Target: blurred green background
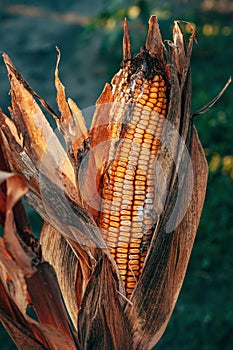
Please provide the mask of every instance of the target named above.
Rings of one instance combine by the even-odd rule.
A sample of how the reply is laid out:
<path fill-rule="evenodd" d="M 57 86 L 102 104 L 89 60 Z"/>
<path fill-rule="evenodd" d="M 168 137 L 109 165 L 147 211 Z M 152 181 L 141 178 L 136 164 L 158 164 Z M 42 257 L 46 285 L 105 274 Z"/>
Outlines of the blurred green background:
<path fill-rule="evenodd" d="M 55 108 L 54 72 L 56 57 L 55 44 L 60 47 L 62 54 L 60 69 L 61 78 L 66 87 L 67 94 L 75 100 L 81 108 L 93 105 L 104 85 L 118 69 L 122 58 L 122 21 L 125 16 L 129 18 L 133 52 L 137 51 L 144 43 L 150 14 L 156 14 L 159 18 L 163 39 L 171 38 L 171 28 L 174 19 L 181 19 L 195 23 L 199 44 L 194 46 L 192 61 L 193 89 L 192 110 L 198 110 L 219 92 L 232 72 L 233 58 L 233 3 L 229 0 L 215 0 L 194 1 L 180 0 L 170 1 L 116 0 L 112 1 L 102 0 L 57 0 L 23 1 L 9 0 L 0 2 L 0 50 L 8 53 L 15 64 L 33 88 Z M 165 333 L 155 349 L 162 350 L 197 350 L 215 350 L 220 349 L 229 350 L 233 348 L 233 246 L 232 242 L 233 236 L 233 136 L 233 87 L 231 85 L 219 102 L 206 114 L 196 118 L 196 124 L 206 153 L 210 172 L 205 206 L 185 281 L 173 315 Z M 6 114 L 9 103 L 7 74 L 4 65 L 0 63 L 0 105 Z M 0 350 L 16 349 L 1 326 L 0 333 Z M 41 223 L 38 217 L 29 208 L 29 215 L 35 232 L 39 232 Z"/>

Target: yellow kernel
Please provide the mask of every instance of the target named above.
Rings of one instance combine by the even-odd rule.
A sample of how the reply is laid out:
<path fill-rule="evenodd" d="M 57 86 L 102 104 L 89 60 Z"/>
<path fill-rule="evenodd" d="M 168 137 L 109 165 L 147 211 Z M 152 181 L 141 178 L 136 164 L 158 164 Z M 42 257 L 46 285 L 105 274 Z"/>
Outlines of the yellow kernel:
<path fill-rule="evenodd" d="M 107 242 L 108 249 L 109 248 L 115 248 L 117 244 L 117 240 L 116 242 L 109 242 L 111 241 Z M 109 251 L 111 252 L 112 255 L 114 252 Z M 115 253 L 114 256 L 115 258 Z"/>
<path fill-rule="evenodd" d="M 142 155 L 149 155 L 150 153 L 150 151 L 148 149 L 142 148 L 140 153 L 140 157 Z"/>
<path fill-rule="evenodd" d="M 115 235 L 111 234 L 112 235 L 108 235 L 107 240 L 107 244 L 108 246 L 110 242 L 111 246 L 112 247 L 116 247 L 118 238 L 118 236 L 116 233 Z"/>
<path fill-rule="evenodd" d="M 144 135 L 144 130 L 139 128 L 138 128 L 134 131 L 136 131 L 134 135 L 135 138 L 140 138 L 141 140 L 143 133 Z"/>
<path fill-rule="evenodd" d="M 150 180 L 147 181 L 147 186 L 154 186 L 154 181 Z"/>
<path fill-rule="evenodd" d="M 123 276 L 127 274 L 127 264 L 120 264 L 118 265 L 122 279 L 124 277 L 126 280 L 126 276 Z"/>
<path fill-rule="evenodd" d="M 145 100 L 141 98 L 139 101 L 140 104 L 145 105 L 146 103 L 146 101 Z"/>
<path fill-rule="evenodd" d="M 135 200 L 134 202 L 134 206 L 135 205 L 143 206 L 144 202 L 143 200 Z"/>
<path fill-rule="evenodd" d="M 136 178 L 135 183 L 136 186 L 144 185 L 145 184 L 145 180 L 137 180 Z"/>
<path fill-rule="evenodd" d="M 105 222 L 107 223 L 103 222 L 101 220 L 99 224 L 101 228 L 106 228 L 106 230 L 109 226 L 109 223 Z"/>
<path fill-rule="evenodd" d="M 157 92 L 151 92 L 150 95 L 150 99 L 155 99 L 155 102 L 158 96 Z"/>
<path fill-rule="evenodd" d="M 145 133 L 144 136 L 145 139 L 153 139 L 153 135 L 148 133 Z M 148 130 L 147 129 L 147 131 L 148 131 Z"/>
<path fill-rule="evenodd" d="M 130 144 L 126 142 L 126 139 L 124 139 L 123 145 L 121 149 L 122 152 L 126 152 L 126 154 L 127 154 L 131 146 Z"/>
<path fill-rule="evenodd" d="M 120 204 L 117 200 L 116 202 L 113 198 L 112 205 L 113 210 L 117 210 L 117 207 L 119 209 Z"/>
<path fill-rule="evenodd" d="M 129 237 L 126 237 L 121 234 L 118 238 L 118 241 L 125 242 L 127 242 L 128 244 L 129 240 Z"/>
<path fill-rule="evenodd" d="M 143 142 L 142 145 L 142 147 L 146 147 L 146 148 L 150 149 L 150 143 L 146 142 L 147 143 Z"/>
<path fill-rule="evenodd" d="M 132 233 L 137 232 L 140 228 L 140 231 L 143 225 L 143 222 L 142 221 L 138 222 L 139 221 L 133 221 L 132 223 L 132 227 L 131 229 Z"/>
<path fill-rule="evenodd" d="M 138 190 L 145 190 L 145 183 L 144 181 L 142 185 L 137 185 L 135 189 Z"/>
<path fill-rule="evenodd" d="M 164 87 L 165 85 L 165 81 L 163 79 L 160 83 L 160 86 Z"/>
<path fill-rule="evenodd" d="M 160 117 L 160 116 L 156 111 L 155 109 L 156 109 L 156 106 L 155 108 L 153 111 L 153 113 L 151 115 L 150 121 L 154 120 L 152 121 L 158 121 Z"/>
<path fill-rule="evenodd" d="M 134 166 L 137 164 L 137 156 L 133 156 L 131 154 L 128 158 L 129 160 L 128 164 L 129 162 L 129 165 Z"/>
<path fill-rule="evenodd" d="M 141 111 L 135 111 L 134 109 L 133 114 L 133 120 L 135 120 L 134 116 L 136 116 L 140 117 L 141 113 Z"/>
<path fill-rule="evenodd" d="M 127 282 L 134 282 L 135 283 L 136 282 L 135 277 L 127 277 Z M 128 287 L 128 284 L 127 285 Z"/>
<path fill-rule="evenodd" d="M 121 223 L 122 226 L 126 226 L 129 225 L 130 227 L 131 223 L 131 220 L 122 220 Z"/>
<path fill-rule="evenodd" d="M 120 264 L 127 264 L 127 259 L 126 258 L 124 259 L 116 258 L 116 262 Z"/>
<path fill-rule="evenodd" d="M 112 204 L 114 202 L 121 202 L 121 197 L 120 196 L 118 197 L 113 197 Z M 115 203 L 113 204 L 116 205 Z"/>
<path fill-rule="evenodd" d="M 131 220 L 131 215 L 121 215 L 121 220 L 122 220 L 121 222 L 122 224 L 122 221 L 129 220 Z"/>
<path fill-rule="evenodd" d="M 129 134 L 127 134 L 126 133 L 125 138 L 128 139 L 132 140 L 133 139 L 133 135 Z"/>
<path fill-rule="evenodd" d="M 109 213 L 108 216 L 104 217 L 103 215 L 101 218 L 101 222 L 104 223 L 109 223 Z"/>
<path fill-rule="evenodd" d="M 142 94 L 141 98 L 144 100 L 147 100 L 148 99 L 148 95 L 146 94 Z"/>
<path fill-rule="evenodd" d="M 146 87 L 144 83 L 144 88 L 143 93 L 147 95 L 149 94 L 148 84 Z"/>
<path fill-rule="evenodd" d="M 159 75 L 155 75 L 153 78 L 153 81 L 156 82 L 160 80 L 160 76 Z"/>
<path fill-rule="evenodd" d="M 132 180 L 134 180 L 134 176 L 126 174 L 125 177 L 125 179 L 130 180 L 134 181 Z"/>
<path fill-rule="evenodd" d="M 136 180 L 140 180 L 145 181 L 146 180 L 146 176 L 144 175 L 140 175 L 136 174 L 135 178 Z"/>
<path fill-rule="evenodd" d="M 143 81 L 141 79 L 137 79 L 139 80 L 136 80 L 136 84 L 141 85 L 143 84 Z"/>
<path fill-rule="evenodd" d="M 122 191 L 114 191 L 113 194 L 114 197 L 121 197 L 122 195 Z"/>
<path fill-rule="evenodd" d="M 161 108 L 157 106 L 154 108 L 154 111 L 160 114 L 161 112 Z"/>
<path fill-rule="evenodd" d="M 124 185 L 133 185 L 133 180 L 129 180 L 125 179 L 124 181 Z"/>
<path fill-rule="evenodd" d="M 128 149 L 123 151 L 122 147 L 121 149 L 121 160 L 123 158 L 127 159 L 128 155 Z"/>
<path fill-rule="evenodd" d="M 117 227 L 109 226 L 109 232 L 114 233 L 118 233 L 119 229 Z"/>
<path fill-rule="evenodd" d="M 133 265 L 131 266 L 135 265 L 138 265 L 139 263 L 139 261 L 137 260 L 131 260 L 129 262 L 130 266 Z M 134 267 L 133 268 L 134 270 Z"/>
<path fill-rule="evenodd" d="M 118 247 L 122 247 L 123 248 L 128 249 L 129 245 L 125 243 L 120 243 L 119 242 Z"/>
<path fill-rule="evenodd" d="M 118 228 L 119 226 L 119 222 L 114 221 L 110 221 L 110 226 Z"/>
<path fill-rule="evenodd" d="M 127 196 L 132 197 L 132 190 L 124 190 L 123 194 L 122 194 L 124 198 L 127 194 Z"/>
<path fill-rule="evenodd" d="M 142 222 L 143 220 L 143 216 L 134 216 L 133 218 L 134 222 Z M 133 233 L 133 229 L 132 227 L 132 231 Z M 141 236 L 141 233 L 140 234 Z"/>
<path fill-rule="evenodd" d="M 148 113 L 148 111 L 143 111 L 141 116 L 141 120 L 146 120 L 147 122 L 150 118 L 150 115 L 146 114 L 144 114 L 145 112 Z"/>
<path fill-rule="evenodd" d="M 134 175 L 135 171 L 131 169 L 126 168 L 128 169 L 126 169 L 126 174 L 130 175 Z"/>
<path fill-rule="evenodd" d="M 120 228 L 120 232 L 130 232 L 131 228 L 130 226 L 122 226 L 121 224 Z"/>
<path fill-rule="evenodd" d="M 154 106 L 154 104 L 148 101 L 146 104 L 146 106 L 150 107 L 151 108 L 155 107 Z"/>
<path fill-rule="evenodd" d="M 148 170 L 144 168 L 143 170 L 141 166 L 140 169 L 139 167 L 136 171 L 136 174 L 142 175 L 146 175 L 146 170 Z"/>
<path fill-rule="evenodd" d="M 135 195 L 141 195 L 145 194 L 145 190 L 137 190 L 139 189 L 135 190 Z"/>
<path fill-rule="evenodd" d="M 131 128 L 132 129 L 128 129 L 127 131 L 127 134 L 134 134 L 135 130 Z"/>
<path fill-rule="evenodd" d="M 118 191 L 122 191 L 123 183 L 124 182 L 121 183 L 117 181 L 118 182 L 114 182 L 114 184 L 113 189 Z"/>
<path fill-rule="evenodd" d="M 131 277 L 138 276 L 139 275 L 139 271 L 138 270 L 134 271 L 128 270 L 128 276 L 133 276 Z"/>
<path fill-rule="evenodd" d="M 127 204 L 129 205 L 125 204 L 122 204 L 121 206 L 121 210 L 124 210 L 131 211 L 131 205 Z"/>
<path fill-rule="evenodd" d="M 124 183 L 123 189 L 126 190 L 133 192 L 132 191 L 134 190 L 134 186 L 130 184 L 131 185 L 125 184 Z"/>
<path fill-rule="evenodd" d="M 145 199 L 145 195 L 144 194 L 142 195 L 136 195 L 134 196 L 135 200 L 144 200 Z M 111 217 L 110 218 L 111 220 Z"/>
<path fill-rule="evenodd" d="M 118 248 L 117 250 L 116 255 L 117 258 L 126 259 L 127 259 L 127 250 L 126 253 L 119 252 Z"/>
<path fill-rule="evenodd" d="M 150 144 L 151 146 L 153 140 L 151 139 L 153 138 L 144 138 L 144 143 L 149 145 L 147 146 L 150 147 Z M 141 145 L 144 146 L 144 144 Z"/>
<path fill-rule="evenodd" d="M 133 289 L 127 288 L 126 289 L 126 293 L 128 296 L 129 298 L 133 292 Z"/>
<path fill-rule="evenodd" d="M 130 162 L 127 166 L 127 170 L 134 171 L 135 171 L 136 167 L 136 166 L 131 164 Z M 134 152 L 136 151 L 132 150 L 129 152 L 129 156 L 136 157 L 138 153 L 139 152 Z"/>
<path fill-rule="evenodd" d="M 148 166 L 148 160 L 146 159 L 144 159 L 140 157 L 138 160 L 138 167 L 140 167 L 140 168 L 144 166 Z"/>
<path fill-rule="evenodd" d="M 154 107 L 149 106 L 148 102 L 143 108 L 145 109 L 143 110 L 150 111 L 152 111 L 150 110 Z"/>
<path fill-rule="evenodd" d="M 116 173 L 112 176 L 116 175 L 114 176 L 118 178 L 116 179 L 124 177 L 124 172 L 122 172 L 116 171 Z"/>
<path fill-rule="evenodd" d="M 146 128 L 146 126 L 141 124 L 140 122 L 137 126 L 137 128 L 142 129 L 143 131 L 144 134 L 144 131 Z M 142 136 L 138 136 L 136 137 L 140 137 Z M 137 135 L 139 135 L 138 133 Z M 135 135 L 136 135 L 136 134 L 135 133 Z M 135 141 L 135 140 L 134 139 L 134 141 Z"/>
<path fill-rule="evenodd" d="M 146 219 L 145 221 L 144 219 L 144 224 L 147 225 L 152 225 L 152 220 L 150 219 Z"/>
<path fill-rule="evenodd" d="M 140 253 L 140 249 L 136 248 L 130 248 L 129 251 L 130 254 L 139 254 Z"/>
<path fill-rule="evenodd" d="M 138 242 L 131 242 L 130 245 L 131 248 L 140 248 L 141 242 L 141 240 L 138 240 Z"/>
<path fill-rule="evenodd" d="M 119 209 L 117 210 L 113 210 L 112 208 L 108 210 L 110 210 L 110 215 L 113 216 L 119 216 L 120 214 Z"/>
<path fill-rule="evenodd" d="M 149 180 L 154 179 L 155 175 L 154 173 L 152 174 L 147 174 L 147 179 Z"/>
<path fill-rule="evenodd" d="M 139 255 L 137 254 L 130 254 L 130 258 L 129 256 L 131 262 L 132 259 L 133 260 L 139 260 Z"/>
<path fill-rule="evenodd" d="M 110 220 L 114 221 L 119 222 L 120 220 L 119 216 L 117 216 L 111 215 L 110 218 Z"/>
<path fill-rule="evenodd" d="M 126 210 L 124 209 L 120 211 L 120 215 L 129 215 L 130 217 L 131 211 L 130 210 Z"/>
<path fill-rule="evenodd" d="M 151 103 L 154 105 L 157 103 L 157 99 L 150 98 L 149 101 Z"/>

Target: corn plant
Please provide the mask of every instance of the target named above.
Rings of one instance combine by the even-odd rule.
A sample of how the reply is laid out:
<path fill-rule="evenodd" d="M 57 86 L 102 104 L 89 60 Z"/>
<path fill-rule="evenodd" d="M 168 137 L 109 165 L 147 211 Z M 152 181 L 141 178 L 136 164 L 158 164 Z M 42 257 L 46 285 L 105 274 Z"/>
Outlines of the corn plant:
<path fill-rule="evenodd" d="M 127 20 L 124 24 L 123 61 L 120 70 L 105 87 L 96 104 L 91 127 L 87 129 L 82 112 L 73 100 L 66 98 L 65 89 L 59 77 L 60 52 L 57 47 L 58 55 L 55 76 L 59 116 L 30 86 L 16 69 L 7 54 L 3 54 L 11 87 L 10 92 L 11 97 L 10 118 L 0 111 L 0 184 L 0 222 L 5 231 L 0 240 L 0 320 L 19 349 L 151 349 L 161 337 L 171 316 L 183 282 L 204 203 L 208 171 L 203 149 L 194 125 L 194 115 L 190 114 L 191 96 L 191 83 L 190 60 L 195 33 L 191 24 L 185 23 L 191 33 L 187 45 L 179 21 L 174 22 L 172 41 L 163 42 L 156 16 L 151 16 L 145 46 L 138 54 L 131 55 L 130 40 Z M 22 201 L 23 195 L 44 221 L 39 240 L 34 237 Z M 49 112 L 56 122 L 57 130 L 52 129 L 43 111 Z M 224 91 L 226 86 L 219 95 L 196 114 L 200 114 L 212 106 Z"/>

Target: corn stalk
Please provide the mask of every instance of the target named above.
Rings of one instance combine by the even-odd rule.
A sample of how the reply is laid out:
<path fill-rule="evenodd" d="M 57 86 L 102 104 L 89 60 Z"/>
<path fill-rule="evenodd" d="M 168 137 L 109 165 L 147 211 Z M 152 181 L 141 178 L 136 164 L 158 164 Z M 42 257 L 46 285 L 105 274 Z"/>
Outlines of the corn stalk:
<path fill-rule="evenodd" d="M 12 105 L 9 109 L 11 118 L 0 112 L 1 139 L 0 168 L 0 222 L 4 227 L 4 235 L 0 239 L 0 320 L 19 349 L 150 349 L 156 344 L 163 334 L 174 308 L 183 282 L 203 207 L 207 180 L 207 166 L 203 150 L 190 114 L 191 94 L 190 60 L 195 33 L 190 25 L 191 34 L 187 47 L 179 22 L 175 21 L 172 41 L 163 44 L 156 16 L 151 16 L 145 48 L 138 55 L 131 56 L 127 20 L 124 25 L 123 51 L 124 57 L 122 67 L 110 84 L 106 84 L 97 102 L 91 128 L 87 130 L 82 113 L 72 99 L 66 99 L 65 89 L 60 80 L 58 68 L 60 57 L 59 48 L 55 76 L 59 115 L 33 90 L 16 69 L 7 54 L 3 54 L 11 87 Z M 39 240 L 34 237 L 21 201 L 24 194 L 29 204 L 43 217 L 44 223 Z M 40 105 L 52 115 L 57 124 L 56 133 L 49 124 Z M 132 152 L 136 133 L 142 135 L 132 158 Z M 120 198 L 121 208 L 116 209 L 114 193 Z M 29 317 L 28 308 L 34 308 L 36 318 Z M 147 154 L 148 168 L 139 161 Z M 132 197 L 131 208 L 126 196 Z M 127 144 L 131 144 L 129 152 L 125 151 Z M 119 185 L 122 179 L 124 186 Z"/>

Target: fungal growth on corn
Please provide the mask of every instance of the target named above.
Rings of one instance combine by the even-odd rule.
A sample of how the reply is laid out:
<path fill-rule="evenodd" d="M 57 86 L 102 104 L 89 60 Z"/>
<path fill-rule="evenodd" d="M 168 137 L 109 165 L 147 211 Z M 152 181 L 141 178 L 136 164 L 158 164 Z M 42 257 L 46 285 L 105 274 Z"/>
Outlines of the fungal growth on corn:
<path fill-rule="evenodd" d="M 111 138 L 118 141 L 110 148 L 109 161 L 104 171 L 102 191 L 102 203 L 98 223 L 105 242 L 116 262 L 125 285 L 127 297 L 131 295 L 141 273 L 150 243 L 154 226 L 158 217 L 153 204 L 155 199 L 155 163 L 158 152 L 163 124 L 167 109 L 167 99 L 169 86 L 164 63 L 155 50 L 150 40 L 151 27 L 149 31 L 146 46 L 140 53 L 131 57 L 127 22 L 125 22 L 125 30 L 123 42 L 124 59 L 120 70 L 112 79 L 112 92 L 114 99 L 109 113 L 112 124 Z"/>

